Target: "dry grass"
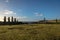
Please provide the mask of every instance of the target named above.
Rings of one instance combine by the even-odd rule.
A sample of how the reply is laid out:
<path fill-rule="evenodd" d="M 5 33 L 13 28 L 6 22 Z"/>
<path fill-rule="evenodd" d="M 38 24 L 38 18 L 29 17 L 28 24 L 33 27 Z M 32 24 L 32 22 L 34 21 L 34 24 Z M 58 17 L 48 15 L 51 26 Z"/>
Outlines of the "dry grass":
<path fill-rule="evenodd" d="M 24 24 L 26 25 L 13 25 L 9 26 L 9 25 L 4 26 L 0 26 L 0 40 L 60 40 L 60 24 L 27 24 L 29 25 Z"/>

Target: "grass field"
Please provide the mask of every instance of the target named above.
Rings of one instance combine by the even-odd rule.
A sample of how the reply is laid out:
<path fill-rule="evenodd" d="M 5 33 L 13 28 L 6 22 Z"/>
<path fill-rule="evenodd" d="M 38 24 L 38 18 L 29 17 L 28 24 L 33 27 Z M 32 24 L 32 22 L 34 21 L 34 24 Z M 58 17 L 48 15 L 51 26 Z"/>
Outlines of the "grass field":
<path fill-rule="evenodd" d="M 22 25 L 6 25 L 2 26 L 1 24 L 0 28 L 0 40 L 60 40 L 60 24 L 26 24 Z"/>

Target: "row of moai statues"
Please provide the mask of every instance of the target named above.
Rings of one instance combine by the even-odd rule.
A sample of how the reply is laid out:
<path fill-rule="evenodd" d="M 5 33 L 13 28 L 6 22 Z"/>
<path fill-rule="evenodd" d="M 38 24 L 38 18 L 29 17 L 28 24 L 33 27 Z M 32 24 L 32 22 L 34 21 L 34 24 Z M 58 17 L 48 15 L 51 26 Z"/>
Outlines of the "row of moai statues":
<path fill-rule="evenodd" d="M 4 18 L 4 22 L 17 22 L 17 19 L 15 17 L 14 19 L 12 15 L 11 19 L 9 16 L 8 19 L 5 15 Z"/>

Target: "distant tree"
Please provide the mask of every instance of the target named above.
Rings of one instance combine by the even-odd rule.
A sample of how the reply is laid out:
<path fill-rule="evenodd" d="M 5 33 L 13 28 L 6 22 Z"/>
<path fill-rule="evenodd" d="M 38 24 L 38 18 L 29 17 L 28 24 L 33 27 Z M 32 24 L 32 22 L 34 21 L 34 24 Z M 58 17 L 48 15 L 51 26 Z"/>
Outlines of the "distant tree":
<path fill-rule="evenodd" d="M 6 22 L 6 16 L 4 16 L 4 22 Z"/>

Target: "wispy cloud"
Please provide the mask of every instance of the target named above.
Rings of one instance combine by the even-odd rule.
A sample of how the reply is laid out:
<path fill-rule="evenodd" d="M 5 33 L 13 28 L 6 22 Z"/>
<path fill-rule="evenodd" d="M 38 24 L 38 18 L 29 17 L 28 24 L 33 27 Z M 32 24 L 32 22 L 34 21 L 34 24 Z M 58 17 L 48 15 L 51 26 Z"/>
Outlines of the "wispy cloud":
<path fill-rule="evenodd" d="M 18 16 L 14 17 L 18 19 L 16 20 L 23 21 L 27 21 L 28 19 L 28 17 L 26 16 L 19 16 L 17 17 Z"/>
<path fill-rule="evenodd" d="M 41 13 L 37 13 L 39 12 L 35 13 L 34 12 L 35 16 L 43 16 L 43 14 Z"/>
<path fill-rule="evenodd" d="M 5 0 L 5 2 L 9 2 L 9 0 Z"/>

